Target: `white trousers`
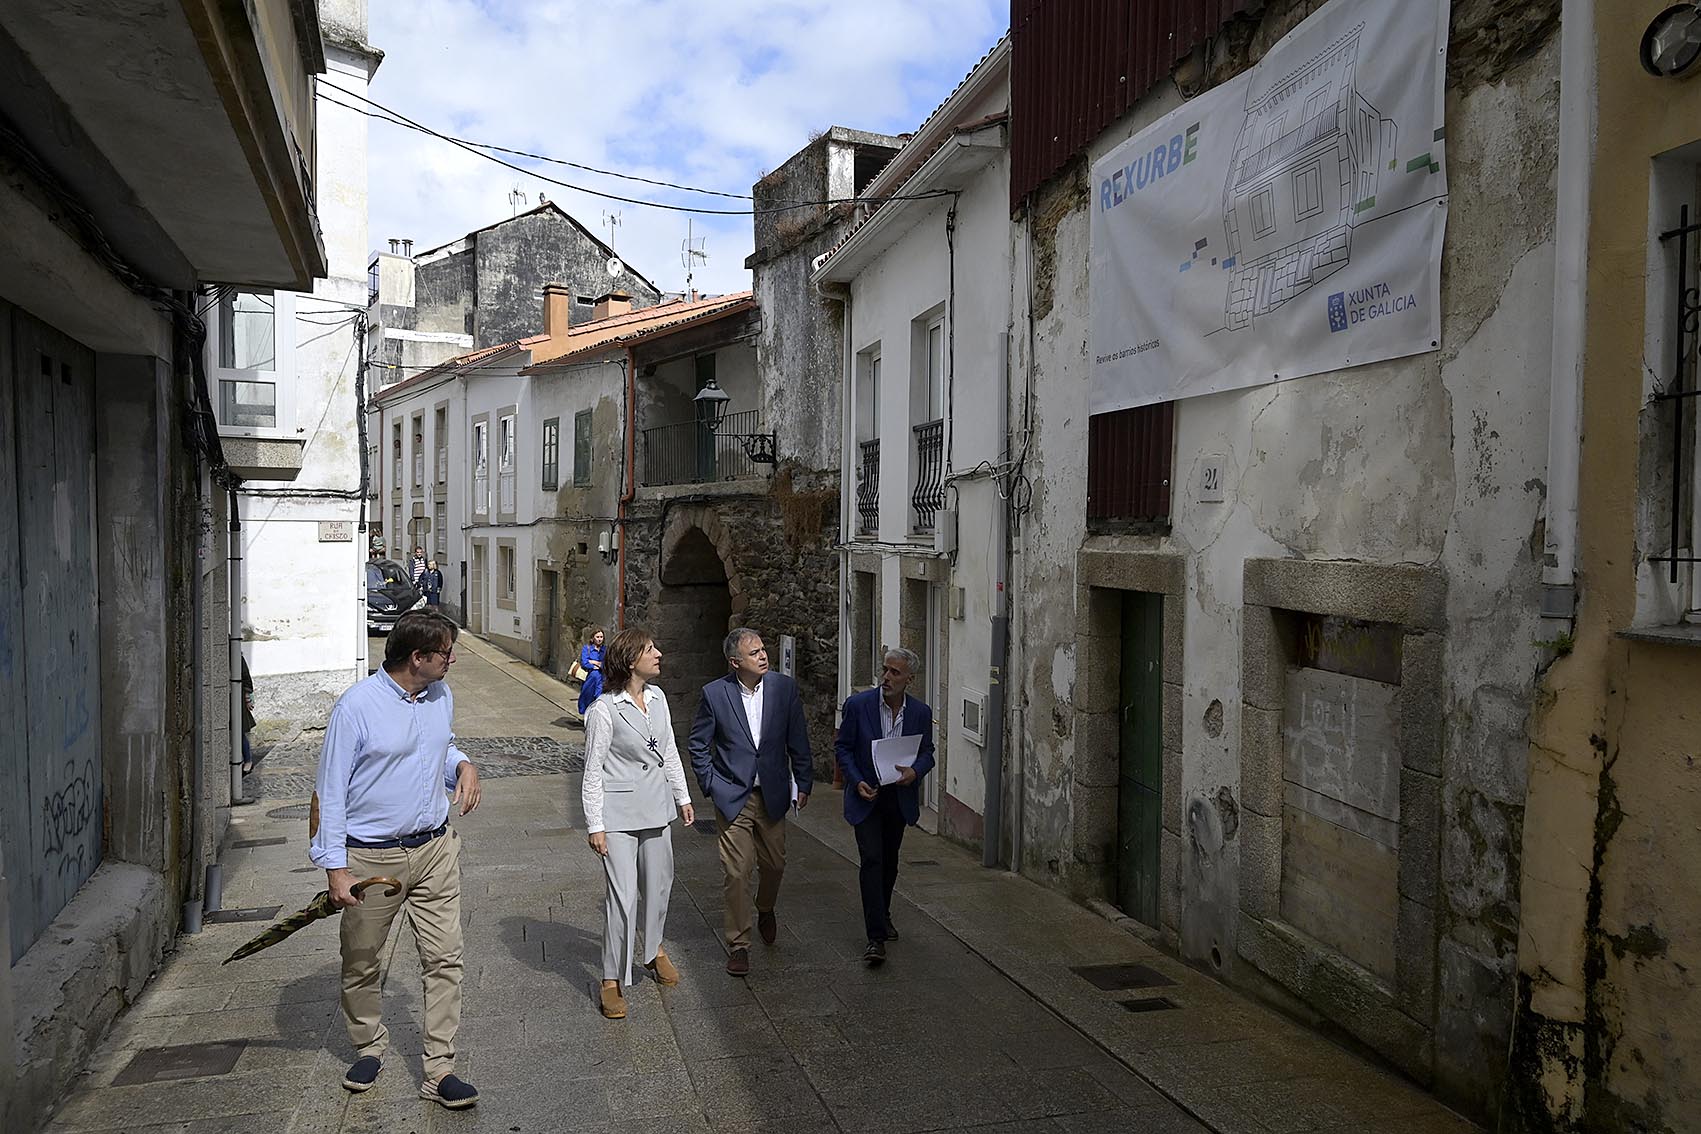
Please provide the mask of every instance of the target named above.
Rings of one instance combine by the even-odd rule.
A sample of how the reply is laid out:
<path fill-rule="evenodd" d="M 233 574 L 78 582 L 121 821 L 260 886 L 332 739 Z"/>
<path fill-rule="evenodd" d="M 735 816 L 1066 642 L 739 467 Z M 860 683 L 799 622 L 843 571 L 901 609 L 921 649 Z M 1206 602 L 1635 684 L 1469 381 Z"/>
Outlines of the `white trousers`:
<path fill-rule="evenodd" d="M 642 916 L 643 964 L 653 961 L 662 944 L 674 869 L 670 825 L 637 831 L 605 831 L 608 854 L 603 859 L 606 877 L 605 916 L 602 977 L 628 986 L 635 984 L 635 941 Z"/>

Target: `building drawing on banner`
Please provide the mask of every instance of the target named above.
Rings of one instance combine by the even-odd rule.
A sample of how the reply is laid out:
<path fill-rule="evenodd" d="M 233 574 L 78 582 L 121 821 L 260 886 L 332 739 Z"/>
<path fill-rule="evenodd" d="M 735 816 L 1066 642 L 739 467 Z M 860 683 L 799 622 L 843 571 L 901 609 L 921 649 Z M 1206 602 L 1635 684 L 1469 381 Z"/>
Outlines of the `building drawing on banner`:
<path fill-rule="evenodd" d="M 1220 267 L 1230 272 L 1224 322 L 1229 330 L 1245 328 L 1348 264 L 1355 220 L 1375 206 L 1380 176 L 1396 151 L 1397 126 L 1366 98 L 1356 84 L 1362 22 L 1321 54 L 1283 78 L 1247 108 L 1225 184 L 1223 220 L 1228 249 Z"/>

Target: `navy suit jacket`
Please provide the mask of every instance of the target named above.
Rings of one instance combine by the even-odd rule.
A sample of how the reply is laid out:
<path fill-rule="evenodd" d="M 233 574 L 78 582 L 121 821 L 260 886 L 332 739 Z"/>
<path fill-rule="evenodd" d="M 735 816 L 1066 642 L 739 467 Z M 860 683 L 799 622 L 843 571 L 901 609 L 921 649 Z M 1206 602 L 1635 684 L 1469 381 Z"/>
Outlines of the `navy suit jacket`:
<path fill-rule="evenodd" d="M 720 815 L 731 822 L 745 805 L 757 775 L 765 809 L 770 819 L 784 819 L 791 806 L 791 781 L 795 778 L 799 794 L 812 791 L 813 777 L 810 748 L 799 689 L 793 678 L 771 671 L 763 676 L 763 710 L 760 749 L 752 743 L 752 736 L 736 676 L 731 673 L 706 685 L 690 733 L 689 746 L 692 768 L 703 794 L 712 800 Z"/>
<path fill-rule="evenodd" d="M 884 792 L 896 792 L 902 814 L 907 824 L 916 825 L 920 814 L 919 784 L 935 765 L 931 709 L 925 702 L 905 694 L 902 735 L 922 736 L 917 756 L 912 766 L 917 779 L 909 785 L 890 784 L 880 787 L 872 756 L 872 742 L 883 737 L 883 726 L 880 718 L 881 690 L 877 687 L 852 696 L 845 702 L 835 747 L 835 755 L 844 779 L 844 808 L 846 819 L 854 825 L 866 820 L 875 803 L 863 799 L 855 789 L 858 781 L 864 781 Z"/>

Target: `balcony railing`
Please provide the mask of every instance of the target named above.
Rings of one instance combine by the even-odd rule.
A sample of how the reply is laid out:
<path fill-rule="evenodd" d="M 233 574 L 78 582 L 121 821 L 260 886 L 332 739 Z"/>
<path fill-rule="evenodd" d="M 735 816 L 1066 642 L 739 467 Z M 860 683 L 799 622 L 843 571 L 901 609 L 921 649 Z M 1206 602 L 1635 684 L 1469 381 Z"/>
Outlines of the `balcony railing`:
<path fill-rule="evenodd" d="M 916 464 L 916 477 L 911 499 L 914 516 L 914 531 L 927 534 L 934 530 L 936 515 L 944 501 L 943 460 L 943 420 L 935 420 L 914 426 L 912 430 Z"/>
<path fill-rule="evenodd" d="M 643 459 L 642 484 L 650 486 L 719 482 L 754 478 L 760 476 L 755 462 L 747 455 L 744 439 L 760 435 L 757 410 L 725 414 L 718 431 L 711 431 L 705 423 L 697 420 L 643 429 Z"/>
<path fill-rule="evenodd" d="M 878 531 L 880 440 L 876 438 L 860 442 L 860 459 L 858 469 L 856 494 L 859 534 L 871 535 Z"/>

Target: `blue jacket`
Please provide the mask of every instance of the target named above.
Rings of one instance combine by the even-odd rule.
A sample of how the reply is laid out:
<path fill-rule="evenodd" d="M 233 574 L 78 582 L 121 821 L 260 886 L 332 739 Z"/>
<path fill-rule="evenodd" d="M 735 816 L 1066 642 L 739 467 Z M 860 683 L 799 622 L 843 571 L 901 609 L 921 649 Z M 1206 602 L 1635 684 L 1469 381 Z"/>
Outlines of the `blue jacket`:
<path fill-rule="evenodd" d="M 702 792 L 712 800 L 720 815 L 729 821 L 736 818 L 745 805 L 758 773 L 765 810 L 772 821 L 784 818 L 791 806 L 791 782 L 794 778 L 800 795 L 812 791 L 813 777 L 810 748 L 799 690 L 793 678 L 771 671 L 763 676 L 763 709 L 760 751 L 754 745 L 736 676 L 731 673 L 704 686 L 689 740 L 691 765 Z"/>
<path fill-rule="evenodd" d="M 919 788 L 921 780 L 935 765 L 934 744 L 932 738 L 932 710 L 924 701 L 905 695 L 902 735 L 921 735 L 917 757 L 912 766 L 917 779 L 909 785 L 892 784 L 879 786 L 872 756 L 872 743 L 884 736 L 880 716 L 881 690 L 877 687 L 849 697 L 844 705 L 835 747 L 835 755 L 844 780 L 844 810 L 846 819 L 854 825 L 866 820 L 875 803 L 863 799 L 855 789 L 859 780 L 879 787 L 880 792 L 895 792 L 905 821 L 912 826 L 919 822 L 920 808 Z"/>

